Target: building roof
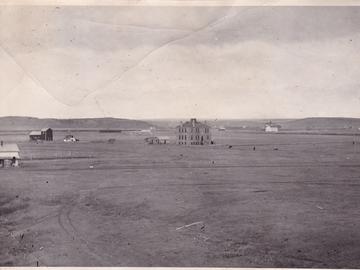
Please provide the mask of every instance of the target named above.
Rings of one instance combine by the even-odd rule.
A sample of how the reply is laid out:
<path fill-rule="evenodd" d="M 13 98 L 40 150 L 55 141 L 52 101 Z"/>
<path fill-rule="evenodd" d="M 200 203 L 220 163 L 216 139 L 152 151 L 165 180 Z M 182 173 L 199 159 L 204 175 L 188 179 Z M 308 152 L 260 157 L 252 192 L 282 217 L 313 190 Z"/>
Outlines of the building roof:
<path fill-rule="evenodd" d="M 20 159 L 20 156 L 18 152 L 0 152 L 0 159 L 12 159 L 14 156 L 16 159 Z"/>
<path fill-rule="evenodd" d="M 144 139 L 146 141 L 158 139 L 158 137 L 154 136 L 150 137 L 148 137 Z"/>
<path fill-rule="evenodd" d="M 42 128 L 41 131 L 46 131 L 50 129 L 51 131 L 51 128 Z"/>
<path fill-rule="evenodd" d="M 31 136 L 31 135 L 35 135 L 40 136 L 41 135 L 41 131 L 32 131 L 28 134 Z"/>
<path fill-rule="evenodd" d="M 191 127 L 189 128 L 194 127 L 198 128 L 201 127 L 206 128 L 210 128 L 210 126 L 204 123 L 200 122 L 195 119 L 191 119 L 191 120 L 181 124 L 177 126 L 177 128 L 180 127 L 186 127 L 184 128 Z"/>
<path fill-rule="evenodd" d="M 0 153 L 13 152 L 20 152 L 20 151 L 17 144 L 4 144 L 1 146 L 0 144 Z"/>
<path fill-rule="evenodd" d="M 4 144 L 1 146 L 0 144 L 0 159 L 11 159 L 14 157 L 17 159 L 21 158 L 20 157 L 19 153 L 20 151 L 17 144 Z"/>
<path fill-rule="evenodd" d="M 273 122 L 269 122 L 264 125 L 266 126 L 280 128 L 282 127 L 278 124 L 272 123 Z"/>
<path fill-rule="evenodd" d="M 161 140 L 168 140 L 171 138 L 168 136 L 151 136 L 153 137 L 149 137 L 145 138 L 146 142 L 148 140 L 152 140 L 156 139 Z"/>

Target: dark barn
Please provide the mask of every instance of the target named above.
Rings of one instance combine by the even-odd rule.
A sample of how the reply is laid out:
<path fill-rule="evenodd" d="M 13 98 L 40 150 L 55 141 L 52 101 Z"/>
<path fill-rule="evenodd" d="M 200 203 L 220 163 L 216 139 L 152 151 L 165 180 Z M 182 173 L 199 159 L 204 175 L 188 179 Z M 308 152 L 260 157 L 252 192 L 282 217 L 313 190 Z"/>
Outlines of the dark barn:
<path fill-rule="evenodd" d="M 41 136 L 43 140 L 48 141 L 53 141 L 53 130 L 50 128 L 45 128 L 41 130 Z"/>
<path fill-rule="evenodd" d="M 53 130 L 50 128 L 44 128 L 39 131 L 34 131 L 30 132 L 29 136 L 30 140 L 39 141 L 37 140 L 48 141 L 53 141 Z"/>

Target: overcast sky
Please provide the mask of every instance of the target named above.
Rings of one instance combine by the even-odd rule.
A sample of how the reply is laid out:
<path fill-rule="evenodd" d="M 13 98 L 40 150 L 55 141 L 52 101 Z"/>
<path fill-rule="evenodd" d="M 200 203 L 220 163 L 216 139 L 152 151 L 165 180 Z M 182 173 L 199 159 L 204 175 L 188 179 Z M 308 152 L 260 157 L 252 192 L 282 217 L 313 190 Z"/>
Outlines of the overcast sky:
<path fill-rule="evenodd" d="M 0 13 L 0 116 L 12 115 L 68 118 L 79 117 L 164 118 L 295 118 L 325 116 L 360 117 L 360 7 L 135 7 L 77 7 L 63 6 L 40 7 L 2 6 Z"/>

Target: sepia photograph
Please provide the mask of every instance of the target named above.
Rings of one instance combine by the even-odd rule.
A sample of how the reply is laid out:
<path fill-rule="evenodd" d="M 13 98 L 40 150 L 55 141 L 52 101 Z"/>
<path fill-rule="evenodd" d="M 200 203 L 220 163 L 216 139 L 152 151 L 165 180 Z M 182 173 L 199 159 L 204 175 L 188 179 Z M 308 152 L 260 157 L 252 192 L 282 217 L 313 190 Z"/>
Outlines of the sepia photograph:
<path fill-rule="evenodd" d="M 162 267 L 281 268 L 360 268 L 360 5 L 311 4 L 305 1 L 232 1 L 202 0 L 106 1 L 5 1 L 0 1 L 0 267 Z"/>

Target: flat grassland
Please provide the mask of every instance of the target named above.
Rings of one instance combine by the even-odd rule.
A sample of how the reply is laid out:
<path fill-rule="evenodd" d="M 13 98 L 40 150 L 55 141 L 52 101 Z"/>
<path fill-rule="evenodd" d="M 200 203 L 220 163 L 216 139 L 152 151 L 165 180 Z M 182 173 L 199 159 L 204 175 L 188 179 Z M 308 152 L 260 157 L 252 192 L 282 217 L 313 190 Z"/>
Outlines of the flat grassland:
<path fill-rule="evenodd" d="M 351 136 L 252 134 L 231 131 L 214 134 L 217 144 L 209 146 L 150 145 L 144 144 L 143 137 L 126 134 L 117 134 L 115 142 L 110 143 L 99 134 L 89 135 L 78 143 L 66 143 L 59 141 L 37 144 L 24 141 L 19 143 L 23 160 L 20 168 L 0 169 L 0 266 L 138 266 L 275 267 L 360 268 L 360 143 Z"/>

